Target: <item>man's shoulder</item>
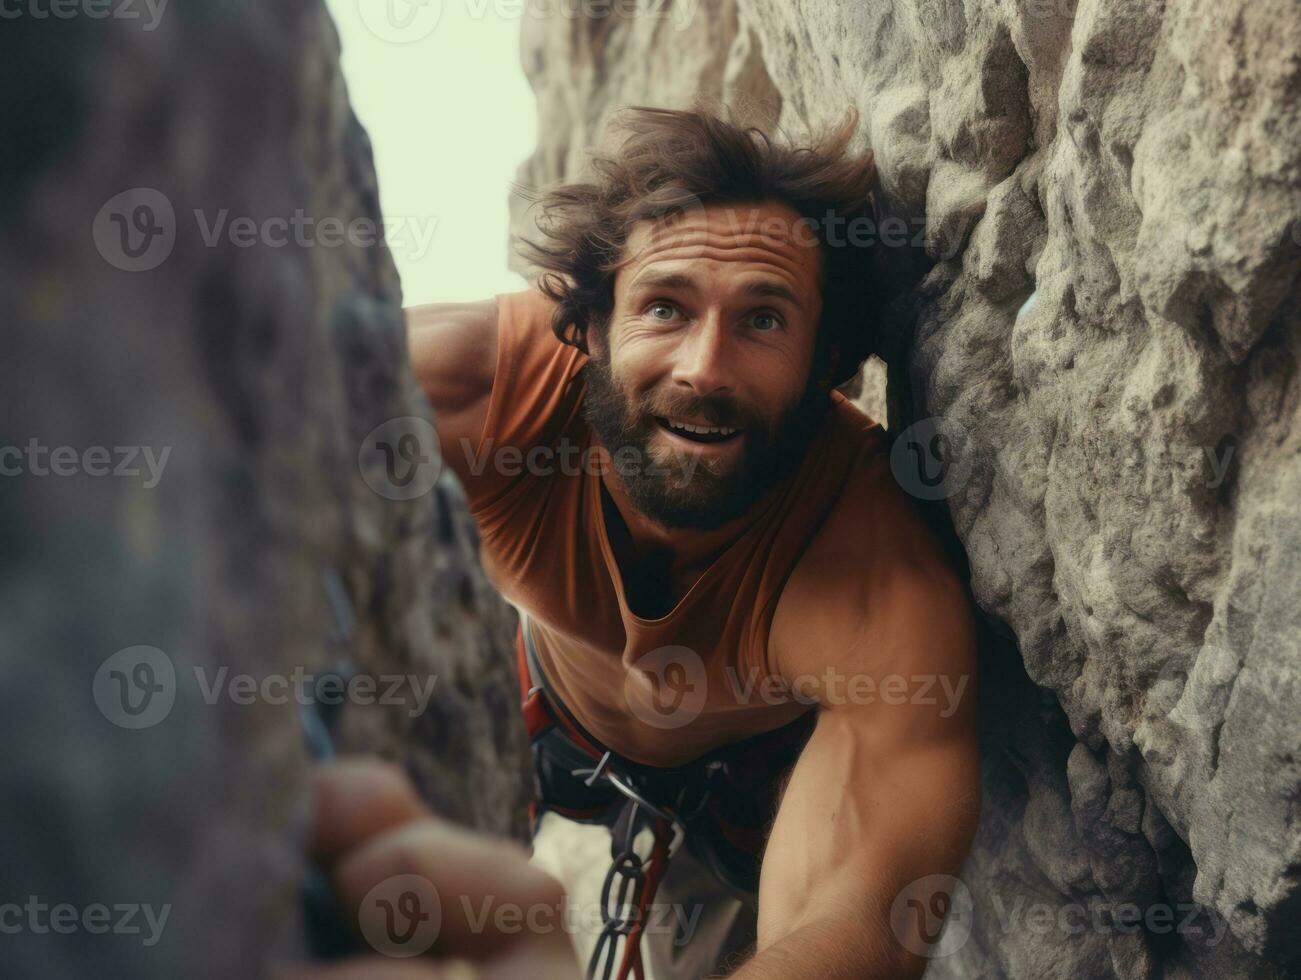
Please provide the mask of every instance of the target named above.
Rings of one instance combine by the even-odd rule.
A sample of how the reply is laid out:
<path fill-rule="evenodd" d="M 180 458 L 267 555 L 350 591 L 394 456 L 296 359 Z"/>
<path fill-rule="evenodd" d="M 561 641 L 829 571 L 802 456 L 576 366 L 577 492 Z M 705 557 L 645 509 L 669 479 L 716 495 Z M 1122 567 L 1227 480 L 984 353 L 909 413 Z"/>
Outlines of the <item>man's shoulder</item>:
<path fill-rule="evenodd" d="M 877 426 L 873 438 L 864 438 L 841 491 L 787 581 L 775 611 L 769 638 L 769 662 L 775 673 L 812 673 L 811 668 L 839 663 L 856 640 L 916 621 L 961 619 L 969 613 L 966 586 L 915 502 L 900 486 L 891 471 L 889 441 Z M 825 642 L 843 636 L 843 645 Z"/>
<path fill-rule="evenodd" d="M 796 571 L 826 563 L 852 561 L 859 572 L 872 572 L 906 558 L 917 564 L 943 563 L 942 551 L 924 519 L 916 501 L 901 487 L 892 470 L 891 445 L 884 428 L 846 400 L 836 406 L 837 416 L 832 438 L 846 440 L 852 454 L 842 485 L 819 528 L 806 549 Z"/>
<path fill-rule="evenodd" d="M 556 314 L 557 303 L 535 285 L 527 289 L 497 294 L 498 320 L 499 368 L 505 368 L 511 380 L 527 379 L 534 380 L 537 375 L 570 370 L 587 359 L 581 351 L 563 342 L 555 332 L 553 320 Z"/>
<path fill-rule="evenodd" d="M 551 444 L 576 413 L 581 397 L 580 372 L 587 359 L 583 352 L 559 339 L 554 329 L 555 302 L 535 286 L 525 290 L 498 294 L 497 349 L 493 381 L 478 442 L 450 448 L 461 456 L 458 471 L 476 516 L 525 478 L 511 453 L 526 453 L 535 446 Z"/>
<path fill-rule="evenodd" d="M 560 339 L 555 329 L 556 302 L 535 286 L 527 290 L 499 295 L 498 346 L 497 370 L 484 433 L 499 446 L 508 445 L 525 450 L 549 442 L 572 415 L 581 397 L 581 372 L 589 357 L 576 347 Z"/>

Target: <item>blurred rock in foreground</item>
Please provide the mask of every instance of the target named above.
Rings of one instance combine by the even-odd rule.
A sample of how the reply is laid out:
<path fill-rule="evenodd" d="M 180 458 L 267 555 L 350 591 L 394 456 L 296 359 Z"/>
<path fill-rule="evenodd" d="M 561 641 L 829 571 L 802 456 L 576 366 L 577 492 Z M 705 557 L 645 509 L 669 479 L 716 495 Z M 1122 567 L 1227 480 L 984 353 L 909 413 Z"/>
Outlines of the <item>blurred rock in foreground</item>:
<path fill-rule="evenodd" d="M 333 25 L 317 0 L 224 3 L 189 0 L 166 7 L 153 29 L 126 17 L 7 18 L 0 33 L 0 287 L 6 374 L 0 397 L 0 739 L 6 804 L 0 820 L 0 902 L 22 905 L 20 930 L 2 940 L 5 977 L 229 978 L 262 976 L 273 949 L 292 954 L 306 828 L 308 763 L 296 698 L 344 652 L 375 685 L 349 688 L 338 743 L 401 761 L 439 812 L 482 828 L 521 835 L 529 781 L 513 664 L 513 614 L 483 579 L 457 485 L 403 452 L 391 481 L 382 445 L 425 430 L 430 412 L 407 367 L 399 283 L 387 249 L 371 246 L 380 209 L 367 139 L 348 107 Z M 52 906 L 75 909 L 72 928 L 50 930 Z M 356 622 L 346 651 L 331 635 Z"/>

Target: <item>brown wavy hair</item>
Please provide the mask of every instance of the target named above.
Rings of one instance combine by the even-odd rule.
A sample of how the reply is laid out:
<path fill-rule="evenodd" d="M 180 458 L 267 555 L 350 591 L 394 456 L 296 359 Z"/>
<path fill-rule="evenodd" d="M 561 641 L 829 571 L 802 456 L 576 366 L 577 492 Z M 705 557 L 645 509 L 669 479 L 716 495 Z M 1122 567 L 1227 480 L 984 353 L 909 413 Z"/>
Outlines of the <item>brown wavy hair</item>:
<path fill-rule="evenodd" d="M 605 328 L 613 309 L 615 276 L 626 259 L 623 248 L 634 225 L 641 220 L 670 220 L 693 207 L 718 203 L 782 201 L 812 222 L 822 255 L 821 304 L 812 378 L 836 387 L 853 378 L 865 358 L 880 351 L 882 318 L 896 294 L 879 239 L 879 183 L 872 149 L 853 153 L 847 149 L 860 119 L 855 108 L 804 147 L 776 142 L 758 127 L 738 125 L 699 103 L 686 111 L 644 106 L 627 106 L 612 118 L 610 132 L 624 134 L 613 151 L 593 151 L 590 178 L 564 183 L 538 194 L 517 185 L 517 191 L 542 209 L 536 224 L 544 240 L 520 239 L 520 255 L 540 271 L 536 286 L 557 304 L 552 326 L 557 338 L 587 353 L 587 330 Z M 839 222 L 870 219 L 873 232 L 868 244 L 848 244 L 842 227 L 839 244 L 828 242 L 827 215 Z"/>

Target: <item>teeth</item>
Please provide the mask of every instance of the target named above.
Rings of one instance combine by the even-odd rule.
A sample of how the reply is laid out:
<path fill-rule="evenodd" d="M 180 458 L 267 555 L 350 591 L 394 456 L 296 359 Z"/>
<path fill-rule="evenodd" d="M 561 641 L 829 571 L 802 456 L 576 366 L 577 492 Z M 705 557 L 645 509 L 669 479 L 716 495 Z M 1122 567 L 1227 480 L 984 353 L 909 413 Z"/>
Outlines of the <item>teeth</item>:
<path fill-rule="evenodd" d="M 676 429 L 701 434 L 715 434 L 730 435 L 738 430 L 730 427 L 711 427 L 699 426 L 676 422 L 672 420 L 667 420 L 670 427 Z"/>

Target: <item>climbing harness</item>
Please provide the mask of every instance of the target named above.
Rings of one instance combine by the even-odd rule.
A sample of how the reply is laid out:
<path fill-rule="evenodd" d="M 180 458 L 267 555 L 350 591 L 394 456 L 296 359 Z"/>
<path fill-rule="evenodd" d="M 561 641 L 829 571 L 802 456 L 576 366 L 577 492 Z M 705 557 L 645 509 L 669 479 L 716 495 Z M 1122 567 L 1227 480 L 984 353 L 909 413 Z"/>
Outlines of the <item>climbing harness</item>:
<path fill-rule="evenodd" d="M 760 854 L 771 814 L 764 803 L 773 801 L 778 770 L 790 767 L 811 730 L 812 713 L 783 728 L 716 751 L 681 767 L 650 767 L 619 756 L 590 735 L 552 692 L 539 665 L 527 614 L 521 610 L 517 649 L 523 712 L 533 752 L 537 794 L 528 811 L 533 832 L 546 809 L 576 821 L 611 826 L 611 862 L 601 890 L 602 929 L 585 971 L 589 980 L 643 980 L 641 939 L 658 888 L 671 859 L 684 845 L 734 889 L 752 893 L 757 889 Z M 643 858 L 634 843 L 644 829 L 650 828 L 651 849 Z"/>

